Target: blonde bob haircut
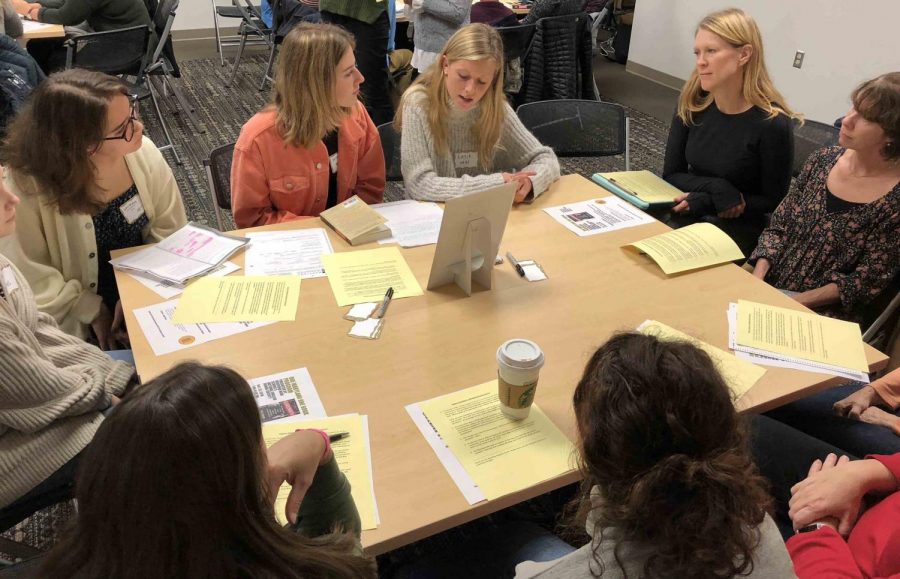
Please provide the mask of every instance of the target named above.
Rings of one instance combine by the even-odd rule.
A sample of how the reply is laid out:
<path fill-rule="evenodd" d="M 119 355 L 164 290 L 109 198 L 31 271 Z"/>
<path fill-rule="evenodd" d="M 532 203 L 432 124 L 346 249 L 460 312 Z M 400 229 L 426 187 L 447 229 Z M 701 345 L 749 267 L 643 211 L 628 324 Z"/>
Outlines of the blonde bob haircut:
<path fill-rule="evenodd" d="M 351 110 L 337 105 L 335 92 L 338 64 L 347 52 L 355 47 L 354 37 L 342 28 L 328 24 L 301 23 L 286 36 L 281 47 L 276 72 L 273 101 L 277 114 L 277 127 L 283 139 L 293 146 L 307 148 L 317 143 L 329 132 L 339 127 Z"/>
<path fill-rule="evenodd" d="M 464 26 L 452 35 L 437 58 L 404 94 L 395 118 L 395 126 L 402 131 L 402 114 L 406 100 L 415 94 L 425 94 L 427 122 L 433 138 L 436 153 L 442 156 L 449 152 L 448 133 L 446 120 L 450 113 L 450 101 L 443 72 L 443 62 L 450 64 L 460 60 L 477 61 L 492 59 L 497 66 L 490 86 L 478 105 L 480 110 L 478 118 L 471 127 L 478 145 L 478 155 L 481 166 L 492 169 L 494 155 L 506 117 L 506 100 L 503 92 L 504 76 L 504 56 L 502 39 L 496 30 L 488 25 L 477 23 Z"/>
<path fill-rule="evenodd" d="M 750 59 L 742 68 L 742 93 L 747 102 L 767 112 L 770 119 L 782 113 L 792 118 L 799 118 L 798 114 L 788 108 L 784 98 L 776 88 L 769 75 L 765 64 L 762 38 L 758 27 L 754 19 L 740 9 L 730 8 L 709 14 L 699 22 L 697 30 L 706 30 L 716 35 L 733 47 L 738 49 L 748 45 L 751 49 Z M 677 115 L 686 124 L 693 124 L 693 114 L 704 110 L 713 102 L 713 96 L 701 88 L 698 73 L 695 67 L 680 93 Z"/>

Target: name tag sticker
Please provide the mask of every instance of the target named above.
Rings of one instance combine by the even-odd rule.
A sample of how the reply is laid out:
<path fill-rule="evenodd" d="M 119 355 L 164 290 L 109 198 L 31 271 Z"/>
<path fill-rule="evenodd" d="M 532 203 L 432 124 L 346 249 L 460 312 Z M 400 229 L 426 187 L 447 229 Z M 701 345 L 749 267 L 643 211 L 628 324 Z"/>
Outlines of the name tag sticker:
<path fill-rule="evenodd" d="M 135 223 L 139 218 L 145 214 L 143 205 L 139 196 L 136 195 L 126 202 L 120 207 L 120 211 L 128 223 L 131 224 Z"/>
<path fill-rule="evenodd" d="M 337 173 L 338 167 L 338 152 L 329 156 L 329 160 L 330 168 L 332 173 Z"/>
<path fill-rule="evenodd" d="M 0 269 L 0 283 L 2 283 L 4 291 L 7 296 L 11 295 L 11 293 L 19 288 L 15 275 L 11 267 L 7 266 Z"/>
<path fill-rule="evenodd" d="M 477 167 L 478 157 L 476 152 L 460 152 L 455 154 L 455 166 L 458 168 L 473 168 Z"/>

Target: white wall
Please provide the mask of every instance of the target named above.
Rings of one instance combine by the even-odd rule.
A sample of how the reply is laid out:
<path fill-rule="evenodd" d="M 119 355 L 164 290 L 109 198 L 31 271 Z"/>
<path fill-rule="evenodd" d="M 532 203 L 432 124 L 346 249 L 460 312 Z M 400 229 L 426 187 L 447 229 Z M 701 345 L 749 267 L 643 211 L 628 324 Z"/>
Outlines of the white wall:
<path fill-rule="evenodd" d="M 173 26 L 173 30 L 213 29 L 212 9 L 210 0 L 180 0 L 179 6 Z M 236 26 L 237 20 L 233 19 L 224 19 L 220 21 L 220 26 Z M 216 0 L 216 4 L 230 5 L 229 0 Z"/>
<path fill-rule="evenodd" d="M 865 0 L 861 2 L 842 0 L 641 0 L 637 2 L 628 60 L 680 79 L 687 79 L 694 65 L 693 36 L 697 24 L 707 13 L 727 7 L 738 7 L 752 15 L 760 27 L 764 41 L 766 62 L 773 80 L 792 108 L 806 115 L 810 119 L 830 123 L 847 111 L 850 91 L 861 81 L 889 71 L 900 71 L 900 33 L 896 30 L 900 17 L 900 0 Z M 791 67 L 796 50 L 806 51 L 801 70 Z"/>

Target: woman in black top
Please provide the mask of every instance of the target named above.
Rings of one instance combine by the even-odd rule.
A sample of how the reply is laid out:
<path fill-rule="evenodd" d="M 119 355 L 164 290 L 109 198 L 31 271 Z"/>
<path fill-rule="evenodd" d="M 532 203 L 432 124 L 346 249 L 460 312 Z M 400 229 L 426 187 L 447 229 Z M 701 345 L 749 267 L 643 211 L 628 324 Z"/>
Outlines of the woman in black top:
<path fill-rule="evenodd" d="M 666 180 L 685 192 L 676 202 L 668 219 L 670 226 L 679 227 L 700 221 L 711 221 L 727 232 L 748 256 L 765 225 L 764 215 L 773 211 L 787 192 L 790 184 L 793 149 L 792 117 L 796 116 L 784 103 L 784 99 L 772 84 L 765 66 L 761 37 L 757 25 L 750 16 L 738 9 L 728 9 L 708 15 L 700 23 L 695 39 L 696 68 L 683 88 L 668 139 L 663 174 Z"/>

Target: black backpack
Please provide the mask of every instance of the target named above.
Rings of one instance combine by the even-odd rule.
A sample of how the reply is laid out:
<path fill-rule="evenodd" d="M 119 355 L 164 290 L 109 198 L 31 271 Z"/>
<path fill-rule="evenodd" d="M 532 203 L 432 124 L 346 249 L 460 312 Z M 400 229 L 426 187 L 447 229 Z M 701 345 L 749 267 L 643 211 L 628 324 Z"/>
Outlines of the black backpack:
<path fill-rule="evenodd" d="M 14 42 L 3 35 L 0 39 L 0 136 L 5 136 L 8 123 L 12 120 L 22 107 L 33 89 L 46 78 L 29 54 Z"/>

